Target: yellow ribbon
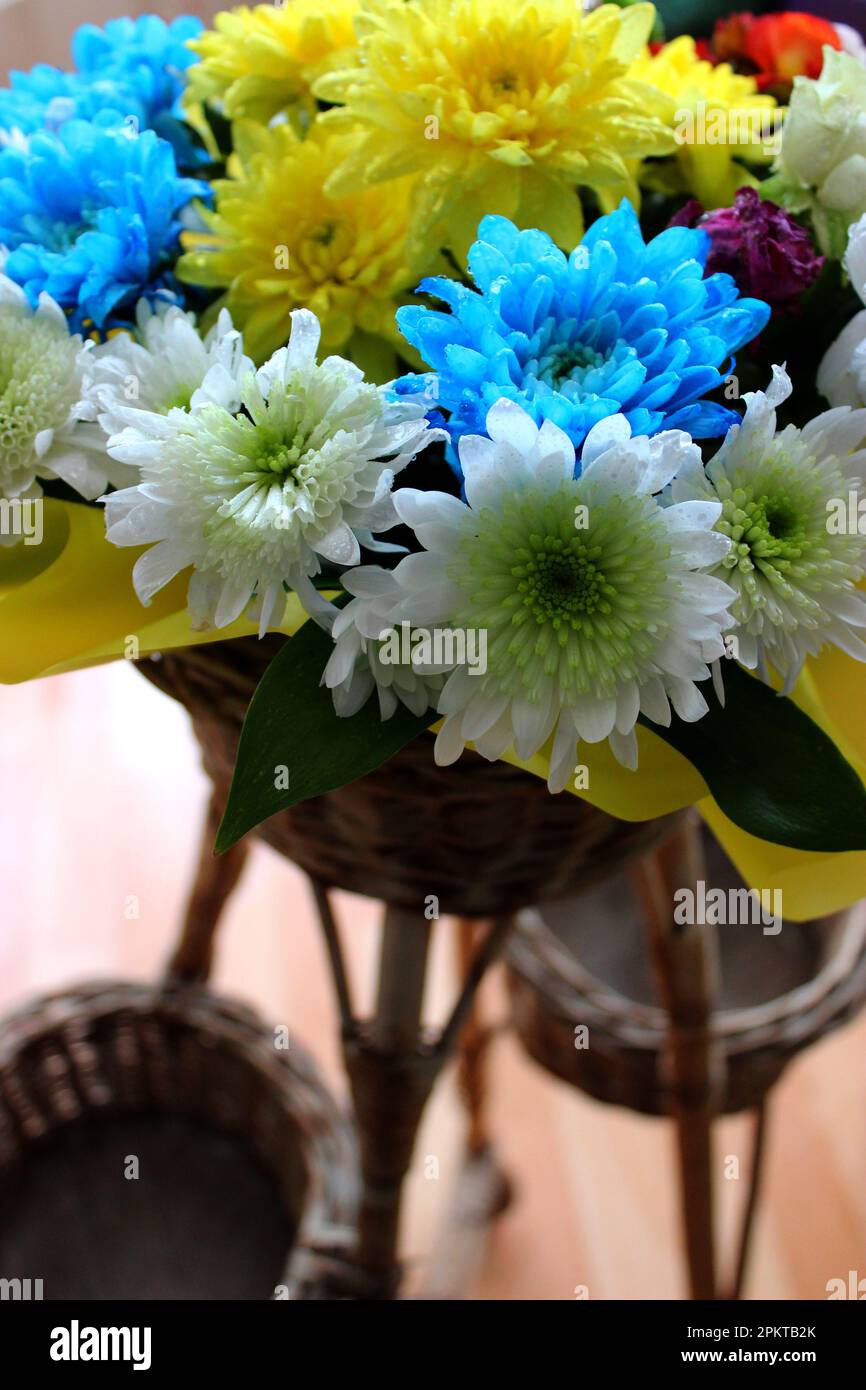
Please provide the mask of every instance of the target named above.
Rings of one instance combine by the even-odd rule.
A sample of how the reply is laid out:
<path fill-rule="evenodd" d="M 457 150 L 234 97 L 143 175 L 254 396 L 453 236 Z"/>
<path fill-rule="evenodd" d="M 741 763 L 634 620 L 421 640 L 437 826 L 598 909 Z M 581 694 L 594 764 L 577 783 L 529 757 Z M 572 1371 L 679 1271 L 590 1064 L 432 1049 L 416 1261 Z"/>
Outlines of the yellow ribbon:
<path fill-rule="evenodd" d="M 193 632 L 185 607 L 187 575 L 177 577 L 144 609 L 135 594 L 130 573 L 140 550 L 118 548 L 106 542 L 102 509 L 50 499 L 44 503 L 44 538 L 39 546 L 0 547 L 0 683 L 14 683 L 122 658 L 254 634 L 257 627 L 244 618 L 219 631 Z M 628 772 L 615 761 L 606 743 L 580 749 L 588 774 L 587 785 L 568 788 L 611 815 L 639 822 L 695 803 L 750 887 L 782 890 L 784 916 L 799 919 L 841 909 L 866 895 L 866 853 L 812 854 L 772 844 L 743 832 L 719 810 L 700 775 L 686 759 L 648 729 L 638 729 L 639 772 Z M 827 733 L 866 782 L 866 668 L 833 648 L 807 668 L 794 695 L 798 703 Z M 307 615 L 292 594 L 277 630 L 293 636 Z M 508 761 L 546 779 L 548 768 L 547 749 L 527 761 L 507 753 Z"/>
<path fill-rule="evenodd" d="M 185 606 L 188 575 L 177 576 L 145 609 L 138 600 L 132 584 L 132 568 L 142 550 L 115 547 L 106 541 L 103 511 L 99 508 L 47 499 L 44 505 L 44 539 L 40 546 L 0 547 L 0 683 L 15 683 L 125 657 L 256 634 L 257 626 L 244 618 L 218 631 L 193 631 Z M 293 635 L 306 616 L 293 594 L 278 630 Z"/>

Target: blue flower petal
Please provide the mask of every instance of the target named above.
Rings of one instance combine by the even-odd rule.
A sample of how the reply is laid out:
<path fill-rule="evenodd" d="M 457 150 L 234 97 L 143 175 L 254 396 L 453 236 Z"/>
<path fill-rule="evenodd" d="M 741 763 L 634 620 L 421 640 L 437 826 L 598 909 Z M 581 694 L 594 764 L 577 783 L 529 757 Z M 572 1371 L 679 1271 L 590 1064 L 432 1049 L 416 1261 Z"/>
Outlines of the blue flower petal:
<path fill-rule="evenodd" d="M 180 167 L 189 168 L 207 162 L 208 156 L 184 119 L 180 101 L 185 83 L 185 69 L 198 60 L 186 43 L 204 29 L 201 20 L 188 15 L 169 24 L 153 15 L 132 19 L 111 20 L 102 30 L 90 24 L 82 26 L 73 39 L 72 52 L 77 71 L 69 73 L 42 63 L 27 72 L 10 73 L 11 87 L 0 91 L 0 130 L 18 129 L 28 136 L 44 129 L 55 130 L 71 119 L 123 126 L 132 122 L 138 130 L 153 129 L 173 146 Z"/>
<path fill-rule="evenodd" d="M 138 296 L 150 293 L 177 257 L 180 229 L 179 213 L 192 197 L 209 195 L 208 185 L 178 175 L 172 147 L 148 129 L 136 135 L 123 127 L 73 119 L 65 122 L 57 132 L 41 131 L 33 136 L 26 154 L 9 147 L 0 151 L 0 242 L 10 249 L 4 272 L 23 287 L 33 303 L 44 289 L 68 311 L 73 329 L 90 319 L 100 330 L 109 326 L 108 318 L 123 306 L 128 321 Z"/>
<path fill-rule="evenodd" d="M 465 433 L 483 431 L 489 407 L 504 396 L 515 400 L 537 420 L 551 419 L 567 433 L 578 451 L 592 424 L 622 410 L 637 432 L 653 433 L 670 427 L 689 429 L 701 438 L 723 434 L 736 414 L 702 397 L 719 386 L 736 350 L 756 336 L 770 318 L 768 305 L 740 297 L 729 275 L 703 276 L 709 240 L 702 230 L 672 227 L 646 244 L 634 209 L 625 199 L 615 211 L 597 219 L 568 258 L 543 231 L 519 229 L 505 217 L 484 217 L 468 261 L 477 289 L 440 278 L 424 281 L 422 291 L 439 297 L 447 309 L 402 308 L 397 315 L 398 326 L 435 372 L 439 402 L 449 414 L 447 428 L 454 446 Z"/>
<path fill-rule="evenodd" d="M 689 405 L 669 416 L 666 421 L 665 428 L 684 430 L 695 439 L 711 439 L 720 437 L 725 434 L 732 425 L 741 422 L 737 413 L 715 402 L 700 401 Z"/>

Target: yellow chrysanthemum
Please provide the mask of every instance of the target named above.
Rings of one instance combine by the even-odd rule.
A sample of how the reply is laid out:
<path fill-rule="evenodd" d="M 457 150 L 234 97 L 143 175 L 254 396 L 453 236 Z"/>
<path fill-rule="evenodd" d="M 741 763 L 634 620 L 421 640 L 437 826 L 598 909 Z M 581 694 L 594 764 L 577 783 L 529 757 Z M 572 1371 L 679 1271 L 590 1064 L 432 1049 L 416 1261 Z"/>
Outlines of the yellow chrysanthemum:
<path fill-rule="evenodd" d="M 630 69 L 630 77 L 653 85 L 671 99 L 670 118 L 676 141 L 676 159 L 659 165 L 646 165 L 640 173 L 640 182 L 665 192 L 684 192 L 697 198 L 706 210 L 732 204 L 737 189 L 758 182 L 741 161 L 766 164 L 772 154 L 771 136 L 779 113 L 772 95 L 759 95 L 752 77 L 736 74 L 728 63 L 715 65 L 698 57 L 693 38 L 682 36 L 665 45 L 654 55 L 646 49 Z"/>
<path fill-rule="evenodd" d="M 349 150 L 353 138 L 323 131 L 317 122 L 306 139 L 300 140 L 286 123 L 269 128 L 241 121 L 234 128 L 235 153 L 229 166 L 232 177 L 215 183 L 215 210 L 201 209 L 208 231 L 184 234 L 185 253 L 178 262 L 179 278 L 191 283 L 226 290 L 218 305 L 228 306 L 235 324 L 243 330 L 246 350 L 258 362 L 289 339 L 291 310 L 307 306 L 321 319 L 323 348 L 343 349 L 357 330 L 402 344 L 394 320 L 396 303 L 414 284 L 418 273 L 406 261 L 406 242 L 409 223 L 410 180 L 398 180 L 384 198 L 379 190 L 366 190 L 337 200 L 326 196 L 323 185 L 328 173 Z"/>
<path fill-rule="evenodd" d="M 674 149 L 667 115 L 668 99 L 625 75 L 649 36 L 656 12 L 650 3 L 622 9 L 610 4 L 584 15 L 577 0 L 537 0 L 527 5 L 507 5 L 491 0 L 366 0 L 355 23 L 359 38 L 359 65 L 323 77 L 313 88 L 319 98 L 344 105 L 322 118 L 336 128 L 359 128 L 363 137 L 329 180 L 329 192 L 343 194 L 412 173 L 419 174 L 414 193 L 414 240 L 426 253 L 443 244 L 464 255 L 484 213 L 501 213 L 524 226 L 542 227 L 570 251 L 582 234 L 583 220 L 576 188 L 609 189 L 611 198 L 635 193 L 625 161 Z"/>
<path fill-rule="evenodd" d="M 244 6 L 217 14 L 213 27 L 188 44 L 202 59 L 189 69 L 185 101 L 193 107 L 199 103 L 216 103 L 230 119 L 249 118 L 266 122 L 283 111 L 298 125 L 310 121 L 317 108 L 309 93 L 313 82 L 323 74 L 354 61 L 356 45 L 353 21 L 358 9 L 358 0 L 289 0 L 285 5 Z"/>

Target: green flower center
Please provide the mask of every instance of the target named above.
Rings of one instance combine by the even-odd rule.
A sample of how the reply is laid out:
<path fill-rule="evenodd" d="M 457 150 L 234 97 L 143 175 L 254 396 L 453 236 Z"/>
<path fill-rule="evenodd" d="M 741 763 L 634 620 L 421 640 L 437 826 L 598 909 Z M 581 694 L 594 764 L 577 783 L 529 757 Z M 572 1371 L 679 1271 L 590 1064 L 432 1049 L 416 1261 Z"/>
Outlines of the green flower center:
<path fill-rule="evenodd" d="M 820 595 L 840 586 L 858 563 L 858 539 L 827 533 L 825 499 L 829 490 L 844 497 L 846 485 L 841 473 L 834 479 L 821 471 L 805 443 L 787 431 L 776 437 L 757 467 L 747 473 L 742 468 L 713 478 L 723 510 L 715 529 L 731 538 L 731 550 L 721 563 L 720 572 L 738 591 L 731 610 L 737 622 L 748 624 L 756 614 L 764 613 L 773 624 L 792 629 L 801 623 L 814 628 L 821 616 Z"/>
<path fill-rule="evenodd" d="M 547 685 L 554 679 L 564 700 L 586 694 L 611 696 L 622 682 L 653 671 L 653 656 L 666 630 L 672 594 L 669 579 L 670 549 L 665 528 L 651 500 L 636 496 L 596 499 L 593 487 L 579 479 L 565 482 L 556 491 L 507 494 L 500 507 L 478 511 L 474 531 L 454 549 L 448 576 L 466 597 L 453 621 L 455 626 L 487 630 L 488 670 L 482 680 L 487 693 L 540 700 Z M 588 526 L 575 529 L 575 507 L 580 503 L 588 508 Z"/>
<path fill-rule="evenodd" d="M 80 236 L 92 228 L 92 221 L 86 218 L 80 223 L 74 224 L 59 220 L 53 221 L 47 217 L 37 219 L 38 232 L 33 239 L 51 251 L 60 254 L 65 254 L 71 251 Z"/>
<path fill-rule="evenodd" d="M 173 408 L 189 409 L 193 393 L 193 388 L 189 387 L 185 387 L 180 389 L 169 399 L 164 404 L 162 408 L 162 413 L 167 414 Z"/>
<path fill-rule="evenodd" d="M 327 220 L 314 229 L 311 235 L 311 240 L 323 246 L 328 247 L 333 243 L 338 229 L 338 223 L 333 220 Z"/>
<path fill-rule="evenodd" d="M 740 564 L 747 568 L 759 562 L 782 573 L 801 557 L 808 538 L 807 520 L 803 513 L 803 498 L 795 499 L 786 493 L 752 497 L 742 488 L 735 488 L 723 502 L 723 512 L 716 529 L 732 538 L 732 550 L 724 563 L 730 568 Z"/>
<path fill-rule="evenodd" d="M 383 417 L 383 399 L 377 387 L 358 379 L 354 368 L 329 363 L 302 369 L 272 382 L 266 399 L 252 377 L 243 387 L 241 411 L 235 416 L 217 404 L 206 404 L 180 426 L 171 444 L 172 483 L 198 521 L 206 543 L 197 568 L 225 575 L 274 573 L 284 577 L 287 568 L 307 556 L 307 548 L 339 526 L 345 509 L 364 497 L 369 470 L 380 467 L 367 452 Z"/>
<path fill-rule="evenodd" d="M 577 631 L 582 617 L 593 613 L 601 604 L 605 586 L 604 576 L 592 561 L 598 554 L 597 548 L 593 551 L 580 539 L 564 541 L 556 536 L 546 536 L 541 543 L 540 548 L 529 552 L 524 562 L 515 566 L 513 571 L 519 593 L 524 594 L 524 603 L 538 623 L 550 623 L 555 627 L 566 621 Z"/>
<path fill-rule="evenodd" d="M 566 381 L 579 381 L 588 370 L 601 366 L 606 359 L 603 354 L 585 345 L 578 344 L 558 344 L 551 347 L 539 359 L 537 376 L 556 390 Z"/>
<path fill-rule="evenodd" d="M 11 484 L 14 472 L 32 465 L 35 436 L 44 429 L 60 427 L 75 402 L 74 358 L 75 348 L 63 327 L 48 318 L 25 315 L 12 308 L 0 309 L 0 492 L 4 478 Z"/>
<path fill-rule="evenodd" d="M 772 499 L 765 504 L 766 524 L 770 535 L 778 542 L 794 543 L 805 535 L 795 505 L 786 497 Z"/>
<path fill-rule="evenodd" d="M 256 459 L 256 463 L 259 469 L 264 472 L 271 472 L 279 476 L 294 475 L 295 470 L 303 456 L 303 446 L 296 442 L 291 444 L 283 443 L 263 446 Z"/>

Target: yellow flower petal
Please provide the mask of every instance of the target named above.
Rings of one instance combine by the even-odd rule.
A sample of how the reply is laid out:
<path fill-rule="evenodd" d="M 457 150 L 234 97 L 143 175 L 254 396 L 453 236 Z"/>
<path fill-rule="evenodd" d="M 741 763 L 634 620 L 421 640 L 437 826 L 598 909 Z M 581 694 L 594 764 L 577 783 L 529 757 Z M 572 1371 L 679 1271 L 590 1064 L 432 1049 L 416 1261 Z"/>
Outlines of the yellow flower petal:
<path fill-rule="evenodd" d="M 188 43 L 201 59 L 188 70 L 184 104 L 193 109 L 214 102 L 231 119 L 248 116 L 265 123 L 282 111 L 294 120 L 316 109 L 309 90 L 316 78 L 353 61 L 357 44 L 353 26 L 359 0 L 291 0 L 290 4 L 246 6 L 218 13 L 213 27 Z"/>
<path fill-rule="evenodd" d="M 715 65 L 698 57 L 694 39 L 682 34 L 653 54 L 647 48 L 630 68 L 629 77 L 653 86 L 668 101 L 667 120 L 677 139 L 674 159 L 659 164 L 649 163 L 640 168 L 640 178 L 644 185 L 665 193 L 684 192 L 696 197 L 706 210 L 731 204 L 738 188 L 757 182 L 740 161 L 744 158 L 759 165 L 768 163 L 772 152 L 761 131 L 769 131 L 776 107 L 774 97 L 758 93 L 754 78 L 735 73 L 727 62 Z"/>
<path fill-rule="evenodd" d="M 343 196 L 394 178 L 395 173 L 415 173 L 413 245 L 427 258 L 445 244 L 462 258 L 478 227 L 467 228 L 467 190 L 471 191 L 471 210 L 508 213 L 502 203 L 512 201 L 521 221 L 547 231 L 571 249 L 578 220 L 576 188 L 625 183 L 628 160 L 669 153 L 674 145 L 667 118 L 669 101 L 654 87 L 627 80 L 626 73 L 650 35 L 655 13 L 652 4 L 639 4 L 623 9 L 609 3 L 586 15 L 577 0 L 534 0 L 534 4 L 504 6 L 495 0 L 366 0 L 358 20 L 359 57 L 357 66 L 324 77 L 313 88 L 317 97 L 345 105 L 324 115 L 324 123 L 355 128 L 365 143 L 345 156 L 328 181 L 328 193 Z M 541 180 L 554 193 L 545 206 L 530 186 Z M 506 198 L 498 169 L 512 173 L 515 185 Z"/>
<path fill-rule="evenodd" d="M 185 251 L 177 263 L 178 276 L 189 283 L 225 289 L 219 304 L 227 306 L 237 327 L 243 331 L 246 351 L 260 362 L 288 340 L 293 309 L 310 307 L 321 320 L 323 351 L 343 351 L 357 327 L 400 345 L 394 316 L 396 307 L 417 282 L 420 273 L 409 257 L 411 180 L 395 179 L 386 197 L 367 188 L 346 197 L 329 197 L 324 186 L 336 163 L 359 154 L 363 137 L 318 120 L 303 140 L 286 123 L 267 129 L 250 122 L 235 122 L 236 154 L 232 177 L 214 183 L 215 209 L 201 209 L 207 231 L 187 231 L 182 238 Z"/>

